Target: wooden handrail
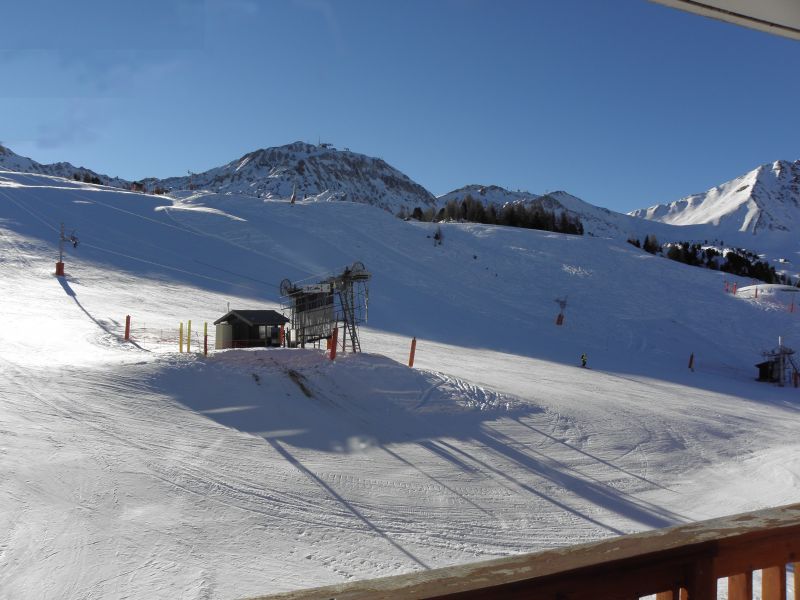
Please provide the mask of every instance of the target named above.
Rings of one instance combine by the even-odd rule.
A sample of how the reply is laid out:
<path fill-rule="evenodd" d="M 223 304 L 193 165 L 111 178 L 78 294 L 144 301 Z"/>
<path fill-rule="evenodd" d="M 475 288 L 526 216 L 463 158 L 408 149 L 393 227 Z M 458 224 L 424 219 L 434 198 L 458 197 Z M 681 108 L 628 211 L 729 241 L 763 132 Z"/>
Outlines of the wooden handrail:
<path fill-rule="evenodd" d="M 696 523 L 613 538 L 603 541 L 487 561 L 356 582 L 259 597 L 253 600 L 384 600 L 437 599 L 616 600 L 632 600 L 653 594 L 660 600 L 710 600 L 717 598 L 717 579 L 729 577 L 729 600 L 752 598 L 752 571 L 762 569 L 762 600 L 786 600 L 786 565 L 800 561 L 800 503 Z M 800 585 L 795 585 L 795 600 L 800 600 Z"/>

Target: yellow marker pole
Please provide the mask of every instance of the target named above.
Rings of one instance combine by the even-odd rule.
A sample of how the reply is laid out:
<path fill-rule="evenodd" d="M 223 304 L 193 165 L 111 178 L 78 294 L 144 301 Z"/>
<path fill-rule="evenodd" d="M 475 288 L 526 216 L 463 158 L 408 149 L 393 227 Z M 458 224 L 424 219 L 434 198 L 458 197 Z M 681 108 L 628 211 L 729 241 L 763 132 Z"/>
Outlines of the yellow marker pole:
<path fill-rule="evenodd" d="M 180 323 L 179 332 L 179 352 L 183 353 L 183 322 Z"/>
<path fill-rule="evenodd" d="M 191 320 L 188 320 L 187 331 L 187 353 L 190 352 L 191 334 Z"/>

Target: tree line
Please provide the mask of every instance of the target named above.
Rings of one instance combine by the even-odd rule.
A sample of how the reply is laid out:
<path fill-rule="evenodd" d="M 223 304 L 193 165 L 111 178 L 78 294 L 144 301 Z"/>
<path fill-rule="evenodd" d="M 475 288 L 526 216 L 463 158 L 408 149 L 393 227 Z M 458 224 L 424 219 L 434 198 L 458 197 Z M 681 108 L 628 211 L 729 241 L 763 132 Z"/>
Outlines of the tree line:
<path fill-rule="evenodd" d="M 462 201 L 451 200 L 438 211 L 431 207 L 424 210 L 420 207 L 416 207 L 409 216 L 404 209 L 397 215 L 401 218 L 429 222 L 458 221 L 534 229 L 579 235 L 585 233 L 579 217 L 564 210 L 557 214 L 537 204 L 509 203 L 499 208 L 492 204 L 487 205 L 467 194 Z"/>
<path fill-rule="evenodd" d="M 693 266 L 697 266 L 759 280 L 769 284 L 776 284 L 795 285 L 790 276 L 776 272 L 775 268 L 764 261 L 760 260 L 759 256 L 742 248 L 733 248 L 724 253 L 716 248 L 707 246 L 707 241 L 703 244 L 683 241 L 661 244 L 654 235 L 648 234 L 641 243 L 637 238 L 629 238 L 627 242 L 652 254 L 662 255 L 672 260 Z M 795 284 L 800 288 L 800 280 Z"/>
<path fill-rule="evenodd" d="M 85 183 L 98 184 L 102 184 L 101 180 L 96 175 L 92 175 L 87 172 L 83 172 L 82 177 L 78 172 L 74 172 L 73 177 L 74 181 L 81 181 Z"/>

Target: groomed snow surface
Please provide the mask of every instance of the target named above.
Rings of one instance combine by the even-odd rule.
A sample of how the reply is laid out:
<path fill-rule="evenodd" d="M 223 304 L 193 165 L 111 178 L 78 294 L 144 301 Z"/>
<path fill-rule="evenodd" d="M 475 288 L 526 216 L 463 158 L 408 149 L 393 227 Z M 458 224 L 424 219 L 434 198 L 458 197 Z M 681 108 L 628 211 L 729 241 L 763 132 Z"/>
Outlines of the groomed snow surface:
<path fill-rule="evenodd" d="M 404 222 L 368 205 L 272 202 L 237 196 L 198 194 L 173 201 L 36 175 L 1 172 L 0 177 L 0 366 L 0 598 L 238 598 L 534 551 L 800 500 L 799 390 L 756 383 L 754 366 L 782 335 L 785 345 L 800 347 L 800 313 L 787 310 L 790 292 L 726 295 L 725 275 L 651 256 L 621 241 L 468 224 L 443 225 L 444 245 L 433 246 L 434 225 Z M 363 355 L 341 354 L 333 364 L 316 349 L 233 350 L 203 355 L 177 352 L 177 324 L 192 319 L 194 332 L 232 308 L 277 308 L 277 283 L 285 277 L 298 281 L 337 269 L 360 259 L 372 273 L 368 328 L 363 329 Z M 65 279 L 53 276 L 60 222 L 82 239 L 78 249 L 67 249 Z M 415 369 L 405 366 L 412 334 L 419 338 Z M 568 299 L 564 326 L 556 327 L 557 297 Z M 122 341 L 125 314 L 133 316 L 134 341 Z M 587 352 L 590 369 L 578 368 L 580 353 Z M 693 352 L 696 370 L 686 368 Z"/>

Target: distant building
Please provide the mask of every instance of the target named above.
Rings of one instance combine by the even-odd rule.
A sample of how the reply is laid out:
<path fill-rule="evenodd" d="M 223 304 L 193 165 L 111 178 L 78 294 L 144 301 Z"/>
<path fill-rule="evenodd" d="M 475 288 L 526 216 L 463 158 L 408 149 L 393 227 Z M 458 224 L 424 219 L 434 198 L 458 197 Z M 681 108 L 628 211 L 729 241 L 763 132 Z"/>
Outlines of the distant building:
<path fill-rule="evenodd" d="M 281 346 L 281 331 L 289 320 L 277 311 L 273 310 L 232 310 L 214 322 L 216 329 L 215 349 L 258 347 Z"/>
<path fill-rule="evenodd" d="M 758 381 L 763 381 L 775 383 L 780 382 L 780 361 L 773 359 L 759 363 L 755 365 L 758 369 L 759 372 Z"/>

